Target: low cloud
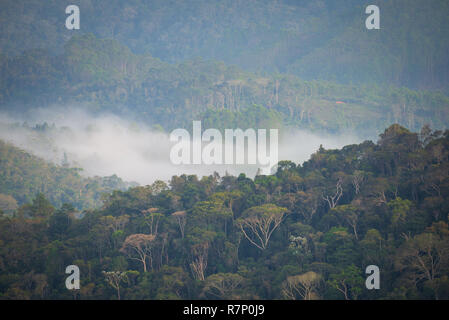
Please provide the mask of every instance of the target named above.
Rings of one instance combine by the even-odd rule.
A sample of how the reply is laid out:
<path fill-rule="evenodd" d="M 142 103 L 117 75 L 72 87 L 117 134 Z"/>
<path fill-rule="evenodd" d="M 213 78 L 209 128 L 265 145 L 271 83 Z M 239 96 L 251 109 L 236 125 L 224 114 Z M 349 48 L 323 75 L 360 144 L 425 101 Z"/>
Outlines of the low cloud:
<path fill-rule="evenodd" d="M 49 161 L 60 164 L 64 161 L 64 153 L 70 165 L 83 168 L 83 174 L 89 176 L 109 176 L 115 174 L 127 181 L 134 181 L 142 185 L 150 184 L 156 180 L 168 180 L 174 175 L 186 174 L 209 175 L 215 171 L 222 175 L 226 173 L 237 175 L 242 172 L 253 178 L 259 167 L 252 165 L 173 165 L 170 160 L 170 150 L 174 143 L 169 141 L 169 133 L 164 133 L 153 130 L 144 124 L 126 120 L 113 115 L 103 115 L 93 116 L 80 109 L 62 111 L 58 109 L 36 109 L 31 116 L 13 117 L 6 115 L 1 115 L 0 126 L 0 139 L 8 141 L 25 150 Z M 311 154 L 317 151 L 320 145 L 327 149 L 340 148 L 347 144 L 358 143 L 361 139 L 350 135 L 328 136 L 315 134 L 307 131 L 300 130 L 280 131 L 279 152 L 279 160 L 290 160 L 296 163 L 301 163 L 309 159 Z M 44 130 L 31 130 L 36 124 L 41 125 L 46 122 L 50 127 Z M 26 122 L 27 126 L 22 125 Z"/>

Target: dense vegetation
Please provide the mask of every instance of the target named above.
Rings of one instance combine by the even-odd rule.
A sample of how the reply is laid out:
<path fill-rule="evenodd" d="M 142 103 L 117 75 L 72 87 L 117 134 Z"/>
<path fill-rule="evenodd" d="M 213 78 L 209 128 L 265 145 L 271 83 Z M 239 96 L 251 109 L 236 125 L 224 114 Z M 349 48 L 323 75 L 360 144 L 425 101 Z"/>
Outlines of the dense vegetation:
<path fill-rule="evenodd" d="M 118 177 L 114 175 L 110 177 L 93 177 L 85 178 L 80 175 L 80 168 L 70 168 L 65 164 L 60 166 L 50 163 L 19 149 L 12 145 L 0 140 L 0 209 L 9 213 L 19 205 L 29 203 L 39 193 L 45 194 L 50 202 L 54 205 L 58 207 L 65 203 L 70 203 L 78 209 L 93 208 L 100 206 L 102 202 L 101 198 L 104 193 L 109 193 L 115 190 L 124 190 L 128 188 L 130 184 L 124 182 Z"/>
<path fill-rule="evenodd" d="M 183 175 L 144 186 L 126 183 L 116 176 L 84 178 L 79 169 L 71 167 L 65 156 L 61 165 L 52 164 L 0 139 L 0 299 L 449 299 L 449 130 L 442 131 L 449 127 L 449 2 L 445 0 L 376 0 L 381 10 L 381 30 L 365 29 L 365 7 L 372 2 L 356 0 L 190 0 L 74 1 L 81 9 L 81 31 L 65 29 L 65 1 L 2 0 L 0 11 L 0 117 L 5 114 L 22 123 L 1 119 L 1 135 L 25 131 L 36 146 L 55 153 L 52 138 L 71 129 L 46 124 L 29 124 L 38 108 L 66 116 L 66 111 L 81 108 L 95 115 L 110 113 L 166 132 L 178 127 L 191 128 L 192 120 L 202 120 L 203 128 L 293 128 L 330 134 L 347 133 L 370 140 L 382 131 L 379 141 L 347 146 L 338 151 L 321 148 L 302 164 L 281 160 L 274 175 L 205 176 Z M 381 290 L 365 289 L 365 267 L 377 264 L 381 273 Z M 65 286 L 67 265 L 78 265 L 81 270 L 81 290 L 69 291 Z M 69 122 L 82 122 L 81 118 L 73 117 Z"/>
<path fill-rule="evenodd" d="M 195 176 L 174 176 L 168 185 L 160 181 L 152 185 L 132 188 L 127 191 L 115 191 L 106 199 L 101 209 L 84 211 L 82 218 L 74 218 L 76 210 L 69 203 L 55 208 L 44 198 L 52 195 L 50 190 L 17 209 L 12 217 L 5 216 L 0 221 L 0 297 L 4 299 L 98 298 L 109 299 L 247 298 L 254 299 L 449 299 L 449 231 L 448 224 L 449 202 L 449 131 L 432 131 L 426 125 L 418 135 L 398 125 L 392 125 L 381 134 L 377 144 L 369 141 L 335 150 L 320 149 L 302 165 L 287 161 L 280 161 L 276 175 L 258 176 L 253 180 L 242 175 L 238 177 L 213 175 L 199 179 Z M 81 268 L 81 288 L 78 292 L 65 289 L 65 266 L 76 264 Z M 381 290 L 365 290 L 365 267 L 372 264 L 379 266 L 381 273 Z"/>
<path fill-rule="evenodd" d="M 449 40 L 446 36 L 449 32 L 449 6 L 446 0 L 378 0 L 375 4 L 381 8 L 381 30 L 372 32 L 365 29 L 365 8 L 373 2 L 356 0 L 248 0 L 244 1 L 222 0 L 126 1 L 116 0 L 103 1 L 83 0 L 70 2 L 81 7 L 81 29 L 75 32 L 65 29 L 65 8 L 69 3 L 53 0 L 42 1 L 24 0 L 3 0 L 0 12 L 0 53 L 9 56 L 15 56 L 28 49 L 47 48 L 53 53 L 61 52 L 64 45 L 76 33 L 92 33 L 101 38 L 112 38 L 126 45 L 135 53 L 148 53 L 167 62 L 179 62 L 199 56 L 206 59 L 221 60 L 228 64 L 235 64 L 246 70 L 276 72 L 294 74 L 308 80 L 329 80 L 347 84 L 384 83 L 417 88 L 447 88 L 449 81 L 449 68 L 447 56 Z"/>
<path fill-rule="evenodd" d="M 416 131 L 427 123 L 436 128 L 445 129 L 449 123 L 449 98 L 441 92 L 416 91 L 405 88 L 372 85 L 368 86 L 345 85 L 323 81 L 305 81 L 295 76 L 283 74 L 266 75 L 247 72 L 220 62 L 206 61 L 199 58 L 176 64 L 168 64 L 146 54 L 140 55 L 134 54 L 127 48 L 114 40 L 98 39 L 91 34 L 72 38 L 65 45 L 63 53 L 55 56 L 44 50 L 28 50 L 22 55 L 0 61 L 0 109 L 23 115 L 39 107 L 56 106 L 62 108 L 81 106 L 92 112 L 109 112 L 141 121 L 154 126 L 159 125 L 166 130 L 181 127 L 191 128 L 191 120 L 201 119 L 209 126 L 231 128 L 236 126 L 251 127 L 277 127 L 281 125 L 331 133 L 350 131 L 362 137 L 371 138 L 392 123 L 398 123 Z"/>

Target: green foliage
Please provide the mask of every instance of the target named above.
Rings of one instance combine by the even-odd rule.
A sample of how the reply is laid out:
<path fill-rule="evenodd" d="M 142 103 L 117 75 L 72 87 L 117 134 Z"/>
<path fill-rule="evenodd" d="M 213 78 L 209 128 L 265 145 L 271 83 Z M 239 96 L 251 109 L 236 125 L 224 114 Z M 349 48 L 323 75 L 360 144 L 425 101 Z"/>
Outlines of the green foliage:
<path fill-rule="evenodd" d="M 92 208 L 101 206 L 101 195 L 104 193 L 109 193 L 117 189 L 126 189 L 127 185 L 119 178 L 115 176 L 100 178 L 102 177 L 84 178 L 79 173 L 79 169 L 54 165 L 0 140 L 0 194 L 8 196 L 9 206 L 16 207 L 17 204 L 22 205 L 33 201 L 33 203 L 23 207 L 18 211 L 27 216 L 30 210 L 39 216 L 47 216 L 51 214 L 48 208 L 50 204 L 45 202 L 42 195 L 48 198 L 51 204 L 58 207 L 65 203 L 71 202 L 77 209 Z M 6 212 L 10 212 L 10 207 L 6 207 Z"/>
<path fill-rule="evenodd" d="M 393 123 L 398 123 L 412 130 L 418 130 L 427 122 L 438 128 L 445 128 L 449 122 L 449 98 L 444 93 L 437 91 L 415 90 L 391 85 L 375 86 L 365 86 L 318 80 L 306 80 L 290 74 L 267 74 L 245 71 L 221 62 L 193 59 L 177 64 L 164 62 L 146 53 L 133 53 L 125 46 L 116 40 L 97 38 L 91 34 L 73 36 L 64 46 L 64 50 L 55 55 L 43 50 L 26 51 L 21 56 L 7 57 L 7 62 L 0 64 L 0 109 L 13 113 L 30 111 L 36 106 L 80 106 L 91 112 L 111 112 L 144 122 L 152 127 L 167 130 L 182 127 L 190 130 L 193 120 L 203 120 L 203 128 L 272 128 L 291 127 L 331 133 L 354 131 L 360 136 L 371 138 L 380 130 Z"/>
<path fill-rule="evenodd" d="M 275 176 L 257 176 L 253 181 L 242 174 L 238 177 L 216 175 L 201 178 L 185 175 L 172 177 L 169 186 L 159 181 L 151 185 L 114 192 L 104 198 L 104 206 L 76 215 L 73 206 L 66 204 L 54 208 L 44 194 L 37 195 L 32 202 L 22 205 L 0 220 L 0 294 L 2 299 L 71 299 L 64 285 L 66 265 L 77 264 L 83 273 L 79 298 L 86 299 L 392 299 L 448 299 L 449 257 L 449 231 L 447 214 L 449 194 L 449 132 L 431 132 L 421 137 L 399 126 L 392 126 L 386 130 L 377 144 L 366 142 L 336 150 L 320 149 L 303 165 L 282 161 Z M 379 266 L 381 273 L 381 289 L 375 292 L 365 289 L 365 267 L 373 264 Z M 335 192 L 335 185 L 341 186 L 342 194 L 332 209 L 324 198 L 328 190 Z M 391 156 L 388 162 L 378 161 Z"/>
<path fill-rule="evenodd" d="M 125 44 L 133 53 L 148 53 L 167 62 L 179 62 L 199 56 L 209 59 L 219 60 L 231 65 L 236 64 L 243 69 L 291 73 L 309 80 L 318 79 L 350 84 L 383 83 L 414 87 L 448 87 L 447 58 L 449 25 L 447 19 L 449 8 L 446 0 L 398 0 L 394 1 L 380 0 L 375 3 L 381 8 L 381 31 L 366 30 L 364 23 L 366 3 L 355 0 L 341 0 L 338 4 L 333 0 L 278 1 L 275 6 L 271 1 L 237 2 L 230 0 L 211 1 L 207 0 L 143 1 L 124 2 L 117 0 L 103 1 L 85 1 L 79 4 L 82 12 L 81 32 L 91 33 L 98 37 L 116 40 Z M 0 30 L 0 41 L 1 53 L 10 56 L 17 55 L 28 49 L 47 48 L 53 53 L 59 53 L 70 42 L 74 32 L 63 28 L 65 4 L 55 0 L 44 1 L 3 0 L 0 19 L 5 27 Z M 84 57 L 83 68 L 79 69 L 86 78 L 104 79 L 109 73 L 98 67 L 97 61 L 101 64 L 111 63 L 111 70 L 120 68 L 114 59 L 110 60 L 108 55 L 92 55 L 88 52 L 76 50 L 80 58 Z M 118 49 L 108 41 L 100 45 L 124 56 L 128 53 Z"/>

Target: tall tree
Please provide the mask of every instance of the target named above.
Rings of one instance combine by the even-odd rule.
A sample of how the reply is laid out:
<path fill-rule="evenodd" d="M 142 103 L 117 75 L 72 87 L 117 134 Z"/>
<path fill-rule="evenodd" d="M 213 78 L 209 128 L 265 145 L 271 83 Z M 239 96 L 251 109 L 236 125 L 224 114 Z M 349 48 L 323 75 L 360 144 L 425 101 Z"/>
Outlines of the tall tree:
<path fill-rule="evenodd" d="M 152 267 L 152 254 L 153 244 L 156 236 L 151 234 L 150 235 L 144 234 L 132 234 L 126 238 L 120 251 L 128 255 L 130 258 L 141 262 L 143 267 L 143 271 L 147 273 L 147 258 L 149 261 Z"/>
<path fill-rule="evenodd" d="M 265 204 L 265 205 L 253 207 L 245 211 L 240 218 L 236 220 L 236 225 L 238 226 L 245 237 L 251 244 L 262 250 L 266 249 L 273 232 L 277 229 L 282 222 L 287 209 L 282 207 L 279 207 L 273 204 Z"/>

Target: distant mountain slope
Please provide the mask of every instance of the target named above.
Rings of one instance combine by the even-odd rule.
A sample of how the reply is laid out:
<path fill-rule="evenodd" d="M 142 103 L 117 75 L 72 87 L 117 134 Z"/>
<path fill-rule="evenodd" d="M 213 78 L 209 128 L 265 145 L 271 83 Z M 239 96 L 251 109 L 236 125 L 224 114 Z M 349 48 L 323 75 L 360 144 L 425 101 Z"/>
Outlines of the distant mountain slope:
<path fill-rule="evenodd" d="M 61 52 L 65 43 L 74 35 L 93 33 L 98 37 L 115 39 L 123 43 L 135 53 L 148 53 L 167 62 L 178 62 L 199 56 L 206 59 L 221 60 L 228 64 L 235 64 L 246 70 L 291 73 L 308 80 L 328 80 L 349 84 L 385 83 L 416 88 L 448 88 L 449 80 L 449 39 L 447 35 L 449 31 L 449 3 L 444 0 L 379 0 L 375 2 L 354 0 L 252 0 L 242 1 L 228 0 L 122 1 L 118 0 L 98 1 L 85 0 L 73 3 L 79 5 L 81 13 L 81 29 L 77 31 L 67 30 L 64 26 L 66 17 L 65 8 L 68 4 L 60 1 L 3 0 L 0 6 L 0 53 L 13 56 L 30 49 L 45 48 L 54 53 Z M 381 12 L 381 30 L 365 30 L 365 8 L 370 4 L 379 5 Z"/>
<path fill-rule="evenodd" d="M 341 83 L 386 83 L 415 88 L 438 88 L 447 87 L 449 79 L 449 39 L 447 35 L 449 31 L 449 2 L 438 0 L 381 0 L 376 2 L 368 1 L 359 1 L 359 5 L 346 5 L 347 10 L 343 17 L 345 26 L 335 36 L 315 47 L 303 55 L 298 56 L 296 61 L 288 65 L 285 70 L 291 73 L 299 75 L 306 79 L 323 79 L 335 81 Z M 365 9 L 368 4 L 376 4 L 380 9 L 380 30 L 368 30 L 364 27 L 366 18 Z"/>
<path fill-rule="evenodd" d="M 52 204 L 56 206 L 60 206 L 64 203 L 70 203 L 79 209 L 98 207 L 101 203 L 101 197 L 102 193 L 109 193 L 115 190 L 126 190 L 128 185 L 116 176 L 106 177 L 83 178 L 79 173 L 80 169 L 70 168 L 54 165 L 0 140 L 0 194 L 3 194 L 2 200 L 7 195 L 12 196 L 19 205 L 29 202 L 39 193 L 43 193 L 45 197 L 49 199 Z"/>

